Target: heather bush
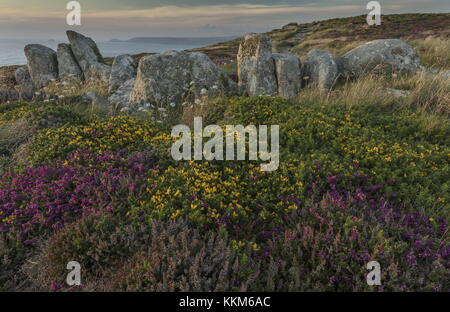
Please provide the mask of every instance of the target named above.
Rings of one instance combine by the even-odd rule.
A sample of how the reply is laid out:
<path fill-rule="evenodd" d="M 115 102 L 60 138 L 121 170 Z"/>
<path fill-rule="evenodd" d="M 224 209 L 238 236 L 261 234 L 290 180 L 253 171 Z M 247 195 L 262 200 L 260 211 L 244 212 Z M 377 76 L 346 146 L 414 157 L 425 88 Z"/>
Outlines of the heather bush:
<path fill-rule="evenodd" d="M 105 289 L 109 291 L 236 291 L 246 291 L 256 277 L 257 269 L 250 265 L 258 265 L 250 259 L 250 249 L 240 250 L 233 248 L 224 231 L 212 232 L 202 232 L 196 229 L 189 228 L 186 222 L 152 222 L 150 225 L 151 233 L 147 242 L 147 249 L 138 252 L 118 270 L 114 269 L 110 276 L 105 279 Z"/>
<path fill-rule="evenodd" d="M 247 266 L 252 263 L 249 251 L 239 251 L 232 247 L 225 231 L 213 232 L 202 232 L 189 226 L 188 222 L 181 220 L 165 222 L 157 221 L 151 222 L 144 226 L 127 225 L 110 215 L 88 216 L 58 232 L 44 245 L 40 254 L 33 259 L 34 265 L 26 265 L 25 271 L 36 289 L 47 290 L 67 290 L 67 287 L 63 287 L 66 271 L 65 267 L 69 261 L 76 261 L 81 264 L 84 283 L 80 290 L 125 291 L 193 291 L 245 290 L 252 280 L 252 270 Z"/>
<path fill-rule="evenodd" d="M 284 227 L 272 234 L 272 238 L 264 246 L 261 252 L 262 262 L 260 274 L 250 289 L 257 291 L 406 291 L 448 291 L 450 287 L 450 264 L 448 222 L 445 218 L 433 219 L 415 212 L 406 212 L 401 205 L 395 204 L 390 200 L 377 194 L 374 188 L 363 188 L 350 191 L 339 189 L 336 183 L 338 177 L 329 177 L 328 182 L 328 192 L 322 196 L 316 189 L 310 199 L 300 211 L 288 217 Z M 366 284 L 366 264 L 371 261 L 378 261 L 383 268 L 382 273 L 383 286 L 375 289 Z"/>
<path fill-rule="evenodd" d="M 32 253 L 31 251 L 25 248 L 18 242 L 14 240 L 7 240 L 4 235 L 0 234 L 0 292 L 3 292 L 20 289 L 23 289 L 23 285 L 26 284 L 26 276 L 21 272 L 20 267 L 22 264 L 24 259 L 31 257 Z"/>
<path fill-rule="evenodd" d="M 138 154 L 127 159 L 123 153 L 109 153 L 98 156 L 88 152 L 80 151 L 73 154 L 63 164 L 54 167 L 44 166 L 28 169 L 23 173 L 19 174 L 11 173 L 5 174 L 0 181 L 0 230 L 10 236 L 15 238 L 27 245 L 33 245 L 52 231 L 62 228 L 65 224 L 73 222 L 83 215 L 88 215 L 111 210 L 112 206 L 116 209 L 120 209 L 122 201 L 132 194 L 140 180 L 144 181 L 144 172 L 154 165 L 146 154 Z"/>

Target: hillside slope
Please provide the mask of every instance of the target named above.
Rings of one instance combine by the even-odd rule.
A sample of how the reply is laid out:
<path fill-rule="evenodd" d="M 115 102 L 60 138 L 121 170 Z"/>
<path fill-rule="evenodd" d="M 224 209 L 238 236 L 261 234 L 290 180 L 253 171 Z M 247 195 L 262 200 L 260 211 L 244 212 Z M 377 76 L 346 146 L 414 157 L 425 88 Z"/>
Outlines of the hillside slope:
<path fill-rule="evenodd" d="M 266 33 L 272 37 L 275 52 L 288 52 L 303 57 L 312 49 L 325 49 L 335 54 L 340 55 L 359 45 L 372 40 L 394 38 L 405 40 L 417 48 L 424 55 L 428 46 L 423 44 L 424 40 L 438 40 L 441 44 L 445 44 L 447 57 L 440 62 L 449 68 L 450 62 L 450 56 L 448 52 L 450 36 L 450 12 L 442 14 L 408 14 L 388 15 L 382 16 L 382 24 L 378 26 L 367 26 L 366 15 L 353 17 L 333 19 L 303 24 L 290 23 L 280 29 Z M 218 62 L 229 63 L 235 60 L 239 48 L 240 38 L 234 40 L 194 50 L 205 53 Z M 425 65 L 437 65 L 435 60 L 424 58 Z"/>

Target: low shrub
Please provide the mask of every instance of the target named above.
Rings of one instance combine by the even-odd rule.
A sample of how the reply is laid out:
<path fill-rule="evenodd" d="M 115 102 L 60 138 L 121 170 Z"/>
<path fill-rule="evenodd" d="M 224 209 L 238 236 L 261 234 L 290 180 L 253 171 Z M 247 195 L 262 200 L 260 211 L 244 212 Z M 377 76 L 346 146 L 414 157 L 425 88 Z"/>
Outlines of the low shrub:
<path fill-rule="evenodd" d="M 33 140 L 30 149 L 32 161 L 37 164 L 56 159 L 63 159 L 72 152 L 79 149 L 84 149 L 100 155 L 106 152 L 126 149 L 130 152 L 147 150 L 151 149 L 154 150 L 159 149 L 167 155 L 172 141 L 171 137 L 167 134 L 161 132 L 154 123 L 127 116 L 118 116 L 103 120 L 95 121 L 85 125 L 71 126 L 45 130 L 38 134 Z"/>
<path fill-rule="evenodd" d="M 250 262 L 250 252 L 241 252 L 231 247 L 225 231 L 211 232 L 203 233 L 197 229 L 191 228 L 185 220 L 163 222 L 155 221 L 143 226 L 132 226 L 124 224 L 110 216 L 101 215 L 85 217 L 56 234 L 44 245 L 42 253 L 33 260 L 37 263 L 25 269 L 35 287 L 48 290 L 67 290 L 67 287 L 63 287 L 66 273 L 66 266 L 69 261 L 78 261 L 81 265 L 83 276 L 83 286 L 77 290 L 126 291 L 213 291 L 246 289 L 249 285 L 251 273 L 246 265 Z"/>
<path fill-rule="evenodd" d="M 0 125 L 12 122 L 21 119 L 25 119 L 33 126 L 37 129 L 52 128 L 61 127 L 67 125 L 83 124 L 86 120 L 79 114 L 73 111 L 73 109 L 69 106 L 52 103 L 43 103 L 41 102 L 35 103 L 15 102 L 7 105 L 0 106 Z"/>
<path fill-rule="evenodd" d="M 154 222 L 150 224 L 152 233 L 147 243 L 147 249 L 136 253 L 130 260 L 117 270 L 112 270 L 111 275 L 104 280 L 105 290 L 110 291 L 203 291 L 207 292 L 216 291 L 245 291 L 255 279 L 255 268 L 250 266 L 256 264 L 250 260 L 250 249 L 240 251 L 233 248 L 224 231 L 202 233 L 189 227 L 186 223 L 177 221 L 168 223 Z"/>

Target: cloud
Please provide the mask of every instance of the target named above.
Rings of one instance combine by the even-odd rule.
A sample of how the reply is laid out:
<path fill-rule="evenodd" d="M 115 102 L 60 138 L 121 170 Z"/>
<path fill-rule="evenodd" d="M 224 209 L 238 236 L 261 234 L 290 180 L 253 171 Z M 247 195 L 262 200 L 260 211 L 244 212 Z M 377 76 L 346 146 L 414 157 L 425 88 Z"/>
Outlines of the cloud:
<path fill-rule="evenodd" d="M 89 1 L 80 1 L 82 5 L 82 26 L 78 31 L 90 31 L 94 35 L 116 34 L 145 35 L 193 35 L 204 36 L 211 32 L 225 35 L 268 30 L 292 21 L 308 21 L 326 18 L 356 15 L 366 13 L 366 2 L 351 0 L 314 1 L 310 0 L 284 0 L 280 1 L 268 0 L 230 0 L 226 1 L 212 0 L 139 0 L 119 1 L 111 0 L 105 1 L 91 0 Z M 57 0 L 39 0 L 40 8 L 35 0 L 28 0 L 32 9 L 27 9 L 25 0 L 3 0 L 11 5 L 0 4 L 0 37 L 6 33 L 37 32 L 49 32 L 55 34 L 63 28 L 67 28 L 65 21 L 68 12 L 62 4 L 68 2 Z M 385 0 L 382 5 L 383 13 L 388 13 L 412 12 L 420 5 L 415 1 Z M 442 5 L 442 0 L 428 0 L 426 6 L 430 7 Z M 47 8 L 52 3 L 52 9 Z"/>
<path fill-rule="evenodd" d="M 82 12 L 82 19 L 88 20 L 91 24 L 105 24 L 125 26 L 146 26 L 166 24 L 176 24 L 180 26 L 192 24 L 203 25 L 211 25 L 217 22 L 226 23 L 226 21 L 236 21 L 240 19 L 254 18 L 266 16 L 277 16 L 289 14 L 289 15 L 305 13 L 336 12 L 349 12 L 364 9 L 363 7 L 356 5 L 343 5 L 328 7 L 295 7 L 287 5 L 268 5 L 246 4 L 239 4 L 237 5 L 216 5 L 194 6 L 163 6 L 155 8 L 139 10 L 112 10 L 92 11 Z M 15 9 L 8 9 L 0 11 L 0 24 L 4 24 L 7 17 L 14 16 L 16 23 L 31 22 L 35 23 L 46 22 L 64 21 L 68 11 L 27 10 Z"/>

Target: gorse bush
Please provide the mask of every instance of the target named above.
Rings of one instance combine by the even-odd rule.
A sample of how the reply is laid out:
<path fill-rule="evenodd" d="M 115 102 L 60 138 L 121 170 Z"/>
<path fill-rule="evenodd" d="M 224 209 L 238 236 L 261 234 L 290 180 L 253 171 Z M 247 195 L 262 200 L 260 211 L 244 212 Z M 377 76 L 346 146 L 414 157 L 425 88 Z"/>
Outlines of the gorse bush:
<path fill-rule="evenodd" d="M 85 122 L 83 116 L 73 111 L 73 109 L 69 106 L 52 103 L 19 103 L 15 102 L 15 103 L 0 106 L 0 125 L 21 119 L 25 119 L 32 125 L 38 129 L 55 127 L 59 127 L 70 124 L 80 124 Z"/>
<path fill-rule="evenodd" d="M 79 149 L 84 149 L 96 153 L 100 155 L 108 151 L 114 151 L 126 149 L 130 151 L 144 150 L 160 146 L 166 146 L 168 150 L 172 141 L 170 135 L 159 131 L 155 124 L 126 116 L 119 116 L 104 120 L 96 121 L 85 125 L 77 126 L 71 126 L 43 131 L 33 139 L 31 147 L 32 159 L 35 163 L 41 163 L 49 160 L 58 159 L 63 159 L 72 152 Z"/>
<path fill-rule="evenodd" d="M 394 180 L 398 182 L 397 192 L 402 200 L 414 203 L 418 209 L 425 204 L 429 206 L 438 202 L 444 206 L 448 201 L 448 188 L 449 164 L 448 160 L 449 146 L 448 136 L 450 129 L 447 123 L 430 130 L 421 118 L 422 113 L 399 109 L 394 115 L 389 107 L 378 107 L 371 105 L 363 105 L 346 109 L 339 105 L 322 105 L 303 103 L 295 104 L 288 101 L 278 100 L 272 108 L 270 98 L 258 97 L 243 100 L 233 106 L 234 123 L 253 124 L 280 124 L 281 158 L 281 169 L 272 175 L 277 175 L 285 168 L 294 168 L 287 170 L 291 176 L 293 172 L 299 172 L 298 180 L 304 182 L 304 173 L 312 169 L 315 162 L 319 162 L 326 174 L 340 174 L 349 175 L 355 165 L 365 174 L 372 177 L 374 185 L 387 180 Z M 420 193 L 416 192 L 419 185 Z M 429 181 L 435 181 L 431 186 Z"/>

